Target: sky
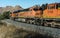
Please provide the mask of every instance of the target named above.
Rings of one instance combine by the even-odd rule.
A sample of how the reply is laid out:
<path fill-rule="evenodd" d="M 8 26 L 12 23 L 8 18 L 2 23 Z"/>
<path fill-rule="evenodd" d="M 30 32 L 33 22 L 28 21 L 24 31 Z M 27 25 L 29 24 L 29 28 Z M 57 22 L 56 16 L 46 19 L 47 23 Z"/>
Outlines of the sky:
<path fill-rule="evenodd" d="M 0 7 L 10 6 L 14 6 L 19 5 L 23 8 L 28 8 L 35 5 L 40 5 L 48 3 L 56 3 L 54 2 L 59 3 L 60 3 L 60 0 L 0 0 Z"/>

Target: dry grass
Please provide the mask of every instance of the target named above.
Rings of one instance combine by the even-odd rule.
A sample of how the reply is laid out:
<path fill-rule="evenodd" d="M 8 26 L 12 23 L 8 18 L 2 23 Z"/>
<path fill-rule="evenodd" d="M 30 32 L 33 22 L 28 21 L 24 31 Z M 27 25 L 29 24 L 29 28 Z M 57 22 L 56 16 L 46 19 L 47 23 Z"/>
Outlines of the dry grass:
<path fill-rule="evenodd" d="M 6 23 L 0 23 L 0 38 L 26 38 L 24 37 L 31 33 L 33 32 L 28 32 L 24 30 L 21 28 L 17 28 L 13 25 L 8 25 L 8 27 Z"/>
<path fill-rule="evenodd" d="M 1 23 L 0 26 L 0 38 L 45 38 L 41 36 L 43 35 L 37 34 L 39 33 L 29 32 L 22 29 L 23 28 L 18 28 L 13 25 L 8 25 L 8 27 L 6 23 Z"/>

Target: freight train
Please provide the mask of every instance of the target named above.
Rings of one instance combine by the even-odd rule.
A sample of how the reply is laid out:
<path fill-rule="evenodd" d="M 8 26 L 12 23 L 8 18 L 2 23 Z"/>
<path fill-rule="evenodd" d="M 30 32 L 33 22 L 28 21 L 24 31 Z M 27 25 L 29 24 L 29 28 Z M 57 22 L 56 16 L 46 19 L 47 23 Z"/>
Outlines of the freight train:
<path fill-rule="evenodd" d="M 60 3 L 50 3 L 52 4 L 47 4 L 46 8 L 43 10 L 44 9 L 40 6 L 32 7 L 26 9 L 20 10 L 15 11 L 10 14 L 10 19 L 16 20 L 20 20 L 19 21 L 28 23 L 33 24 L 44 26 L 52 27 L 56 27 L 60 28 Z"/>

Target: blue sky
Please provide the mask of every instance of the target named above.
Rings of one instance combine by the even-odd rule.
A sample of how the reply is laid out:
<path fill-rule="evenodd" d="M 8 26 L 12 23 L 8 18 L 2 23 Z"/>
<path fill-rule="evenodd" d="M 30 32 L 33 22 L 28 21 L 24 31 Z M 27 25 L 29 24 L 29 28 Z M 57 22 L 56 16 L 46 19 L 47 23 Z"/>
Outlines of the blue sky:
<path fill-rule="evenodd" d="M 11 6 L 19 5 L 24 8 L 26 8 L 30 7 L 34 5 L 40 5 L 48 3 L 53 3 L 58 2 L 56 3 L 60 2 L 60 0 L 0 0 L 0 7 Z"/>

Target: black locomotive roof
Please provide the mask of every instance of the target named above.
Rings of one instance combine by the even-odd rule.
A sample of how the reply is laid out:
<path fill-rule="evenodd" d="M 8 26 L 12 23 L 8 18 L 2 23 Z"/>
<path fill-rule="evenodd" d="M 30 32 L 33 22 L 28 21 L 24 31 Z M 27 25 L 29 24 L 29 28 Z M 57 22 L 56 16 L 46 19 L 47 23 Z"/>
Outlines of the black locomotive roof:
<path fill-rule="evenodd" d="M 19 10 L 14 11 L 13 13 L 17 13 L 22 12 L 29 11 L 29 10 L 31 7 L 30 8 Z M 43 9 L 39 6 L 35 6 L 34 8 L 32 7 L 35 11 L 39 9 L 39 10 Z"/>
<path fill-rule="evenodd" d="M 17 10 L 12 13 L 17 13 L 27 11 L 29 11 L 29 7 L 28 9 L 18 10 Z"/>
<path fill-rule="evenodd" d="M 17 13 L 21 11 L 19 10 L 17 10 L 12 13 Z"/>

